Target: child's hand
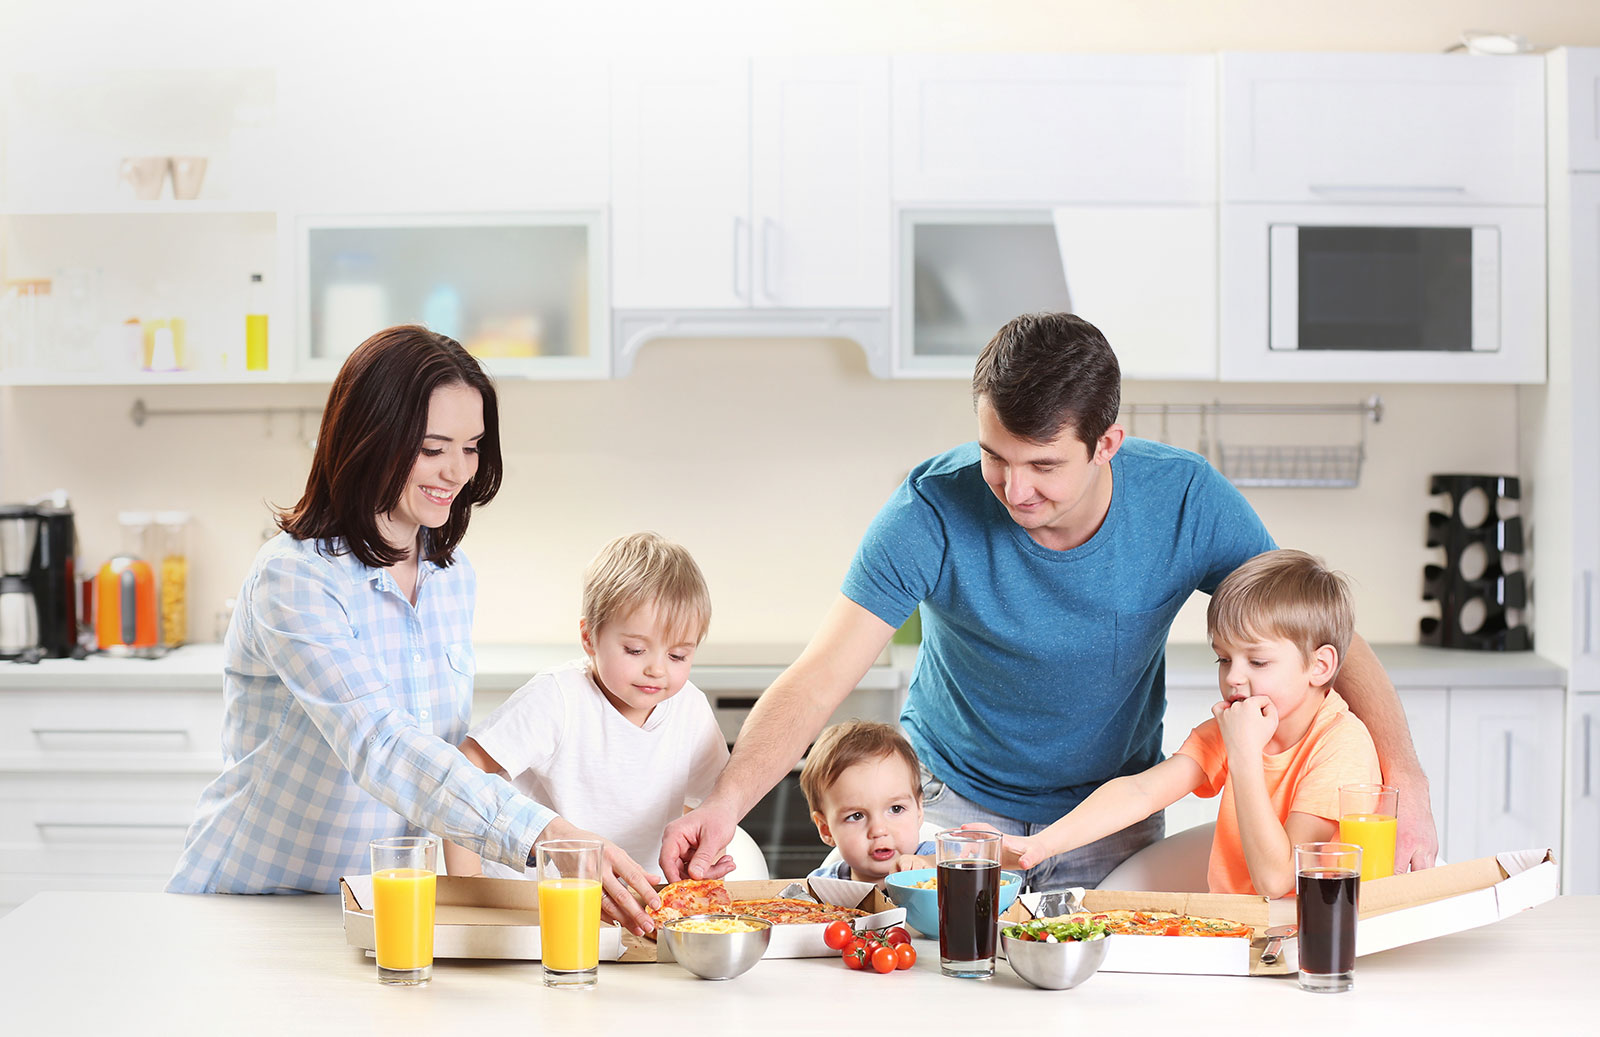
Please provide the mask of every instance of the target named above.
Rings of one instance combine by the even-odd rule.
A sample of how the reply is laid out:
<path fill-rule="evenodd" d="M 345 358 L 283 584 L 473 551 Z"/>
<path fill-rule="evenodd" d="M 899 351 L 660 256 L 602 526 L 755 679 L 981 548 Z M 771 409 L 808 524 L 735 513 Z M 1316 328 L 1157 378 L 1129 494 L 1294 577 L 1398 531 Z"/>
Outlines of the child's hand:
<path fill-rule="evenodd" d="M 935 867 L 935 862 L 930 858 L 913 854 L 901 854 L 895 861 L 893 871 L 898 872 L 931 867 Z"/>
<path fill-rule="evenodd" d="M 1002 839 L 1002 868 L 1008 870 L 1028 870 L 1037 864 L 1047 856 L 1038 845 L 1034 837 L 1026 837 L 1007 835 Z"/>
<path fill-rule="evenodd" d="M 1266 696 L 1252 696 L 1241 700 L 1217 702 L 1211 710 L 1218 721 L 1228 755 L 1245 759 L 1258 759 L 1277 729 L 1279 719 L 1275 704 Z"/>

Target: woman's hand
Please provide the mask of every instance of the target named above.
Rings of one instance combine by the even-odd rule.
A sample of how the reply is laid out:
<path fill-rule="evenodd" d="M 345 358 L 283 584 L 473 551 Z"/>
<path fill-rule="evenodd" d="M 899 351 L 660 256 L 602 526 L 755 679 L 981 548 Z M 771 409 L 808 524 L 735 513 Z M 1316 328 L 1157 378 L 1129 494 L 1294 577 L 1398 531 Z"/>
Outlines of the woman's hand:
<path fill-rule="evenodd" d="M 659 907 L 659 898 L 653 888 L 660 878 L 648 874 L 621 848 L 597 834 L 581 829 L 558 816 L 551 821 L 536 839 L 536 843 L 554 839 L 580 839 L 600 841 L 601 845 L 602 916 L 605 921 L 619 923 L 637 935 L 642 936 L 656 927 L 645 911 L 645 907 Z"/>

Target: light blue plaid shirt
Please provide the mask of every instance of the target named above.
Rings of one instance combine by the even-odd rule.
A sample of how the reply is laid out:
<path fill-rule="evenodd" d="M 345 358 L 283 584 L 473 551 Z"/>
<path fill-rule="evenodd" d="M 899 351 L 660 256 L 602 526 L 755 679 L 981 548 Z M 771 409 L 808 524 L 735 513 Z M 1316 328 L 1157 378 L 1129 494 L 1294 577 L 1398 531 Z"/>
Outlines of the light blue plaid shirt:
<path fill-rule="evenodd" d="M 298 541 L 282 532 L 263 546 L 241 590 L 226 641 L 224 771 L 203 792 L 168 891 L 226 893 L 337 892 L 340 875 L 369 872 L 368 842 L 374 838 L 434 832 L 519 869 L 528 857 L 534 838 L 556 814 L 475 767 L 455 748 L 468 731 L 475 667 L 471 636 L 476 576 L 459 549 L 449 569 L 420 561 L 415 609 L 388 572 L 363 566 L 353 555 L 323 555 L 315 541 Z"/>

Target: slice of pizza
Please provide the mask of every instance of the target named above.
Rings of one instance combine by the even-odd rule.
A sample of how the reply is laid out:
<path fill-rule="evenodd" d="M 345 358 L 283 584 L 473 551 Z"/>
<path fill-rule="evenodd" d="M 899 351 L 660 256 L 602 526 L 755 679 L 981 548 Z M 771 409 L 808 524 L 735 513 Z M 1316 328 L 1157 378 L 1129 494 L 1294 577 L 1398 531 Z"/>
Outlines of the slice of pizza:
<path fill-rule="evenodd" d="M 690 879 L 669 884 L 659 890 L 660 904 L 658 908 L 646 911 L 658 927 L 667 922 L 689 915 L 728 912 L 732 899 L 723 881 L 719 879 L 700 880 Z"/>
<path fill-rule="evenodd" d="M 750 915 L 764 919 L 775 924 L 810 924 L 840 920 L 848 920 L 866 915 L 864 910 L 817 903 L 813 901 L 789 898 L 761 898 L 733 901 L 730 908 L 734 913 Z"/>

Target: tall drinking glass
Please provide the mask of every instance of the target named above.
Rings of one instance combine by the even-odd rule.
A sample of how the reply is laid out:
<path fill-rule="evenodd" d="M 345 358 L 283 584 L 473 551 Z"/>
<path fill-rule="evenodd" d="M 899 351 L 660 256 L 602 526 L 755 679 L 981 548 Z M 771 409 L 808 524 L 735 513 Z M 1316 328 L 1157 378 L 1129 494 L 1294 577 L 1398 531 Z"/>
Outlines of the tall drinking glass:
<path fill-rule="evenodd" d="M 936 835 L 940 955 L 942 974 L 960 978 L 989 978 L 994 974 L 999 911 L 998 904 L 1002 836 L 995 832 L 955 828 Z"/>
<path fill-rule="evenodd" d="M 1363 849 L 1361 876 L 1363 881 L 1392 876 L 1394 872 L 1397 825 L 1398 788 L 1392 785 L 1374 784 L 1350 784 L 1339 787 L 1340 838 L 1342 842 L 1358 845 Z"/>
<path fill-rule="evenodd" d="M 1302 989 L 1318 992 L 1340 992 L 1352 989 L 1362 852 L 1361 846 L 1340 842 L 1299 843 L 1294 849 L 1297 889 L 1299 984 Z"/>
<path fill-rule="evenodd" d="M 601 881 L 602 843 L 595 840 L 549 840 L 536 845 L 536 854 L 542 966 L 545 986 L 563 989 L 591 989 L 597 981 L 599 937 L 601 918 Z"/>
<path fill-rule="evenodd" d="M 414 986 L 430 982 L 433 956 L 437 861 L 441 842 L 434 837 L 397 837 L 374 840 L 370 844 L 374 923 L 378 977 L 381 983 Z"/>

